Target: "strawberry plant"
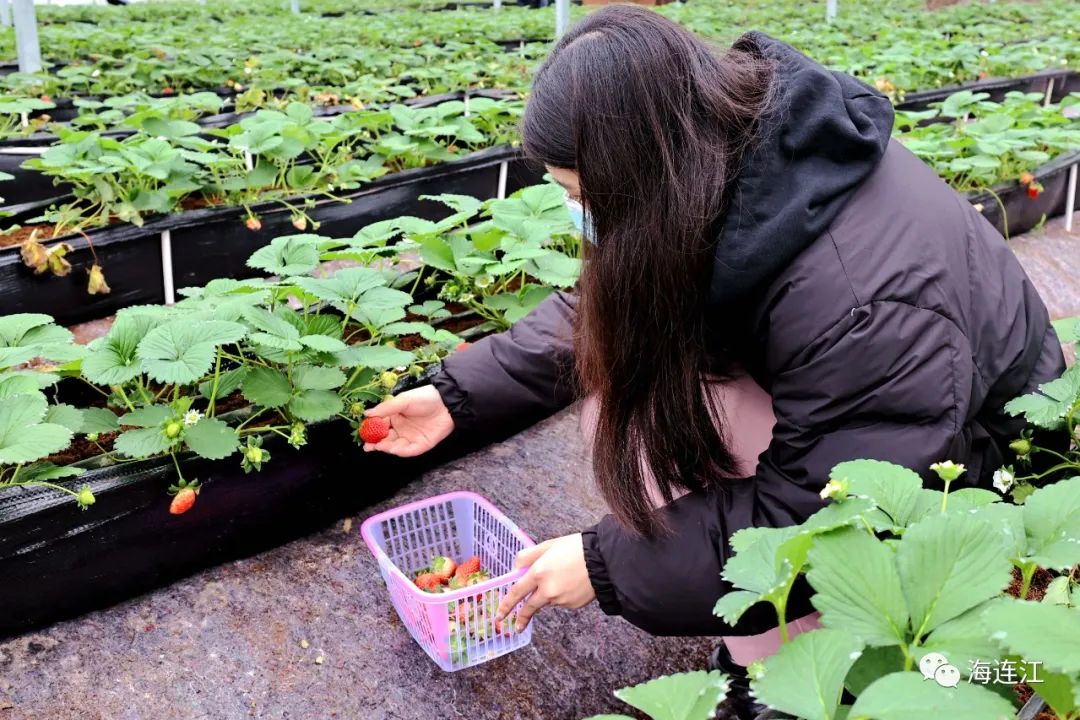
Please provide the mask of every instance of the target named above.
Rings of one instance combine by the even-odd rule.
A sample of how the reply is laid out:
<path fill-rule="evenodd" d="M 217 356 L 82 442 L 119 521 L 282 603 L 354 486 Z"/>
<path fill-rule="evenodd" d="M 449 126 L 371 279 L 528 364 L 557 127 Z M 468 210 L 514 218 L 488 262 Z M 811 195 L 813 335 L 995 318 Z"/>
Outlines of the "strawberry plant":
<path fill-rule="evenodd" d="M 48 120 L 47 116 L 31 118 L 30 114 L 37 111 L 52 109 L 56 106 L 51 101 L 30 97 L 22 97 L 15 95 L 0 95 L 0 139 L 27 135 L 40 130 L 44 123 Z"/>
<path fill-rule="evenodd" d="M 83 430 L 84 412 L 70 405 L 50 403 L 43 391 L 57 383 L 68 364 L 79 360 L 83 349 L 73 343 L 71 332 L 54 324 L 48 316 L 36 314 L 16 314 L 0 317 L 0 488 L 17 485 L 50 487 L 73 496 L 80 507 L 85 508 L 94 503 L 93 493 L 86 487 L 74 492 L 51 481 L 81 475 L 82 469 L 61 466 L 49 461 L 50 456 L 66 448 L 75 433 Z M 34 370 L 27 369 L 26 364 L 34 359 L 38 364 Z"/>
<path fill-rule="evenodd" d="M 995 485 L 1000 492 L 1010 492 L 1016 502 L 1024 502 L 1038 484 L 1050 475 L 1063 472 L 1080 472 L 1080 370 L 1075 364 L 1059 378 L 1040 386 L 1037 391 L 1012 400 L 1005 407 L 1005 411 L 1014 416 L 1023 416 L 1030 427 L 1009 446 L 1016 455 L 1016 464 L 1001 468 L 994 476 Z M 1065 344 L 1075 343 L 1080 350 L 1080 318 L 1068 318 L 1053 323 L 1059 338 Z M 1065 434 L 1072 441 L 1064 451 L 1041 447 L 1038 441 L 1047 431 Z M 1045 458 L 1050 460 L 1049 467 L 1036 472 L 1032 468 L 1032 458 Z M 1030 573 L 1025 576 L 1029 582 Z"/>
<path fill-rule="evenodd" d="M 987 94 L 964 91 L 952 95 L 933 109 L 924 112 L 899 114 L 896 123 L 897 138 L 910 150 L 933 167 L 937 173 L 959 191 L 972 191 L 995 186 L 1003 181 L 1016 179 L 1059 155 L 1080 148 L 1080 94 L 1076 94 L 1056 105 L 1043 106 L 1041 95 L 1011 92 L 1002 103 L 988 102 Z M 948 121 L 917 124 L 937 117 Z"/>
<path fill-rule="evenodd" d="M 946 491 L 925 489 L 915 472 L 886 463 L 864 460 L 838 464 L 822 494 L 835 500 L 801 525 L 789 528 L 755 528 L 738 532 L 731 540 L 735 552 L 723 574 L 737 589 L 721 598 L 715 611 L 728 622 L 735 622 L 748 607 L 763 600 L 775 605 L 780 623 L 793 576 L 805 571 L 823 627 L 787 642 L 776 655 L 751 667 L 752 689 L 760 701 L 799 718 L 909 718 L 912 708 L 951 710 L 969 718 L 1012 717 L 1013 705 L 975 680 L 955 687 L 924 682 L 922 659 L 936 652 L 966 676 L 980 663 L 1006 662 L 1020 645 L 1032 653 L 1020 659 L 1077 672 L 1068 654 L 1005 621 L 1027 612 L 1030 567 L 1068 573 L 1080 560 L 1080 476 L 1033 491 L 1023 506 L 1003 503 L 997 494 L 980 488 L 947 489 L 964 468 L 947 463 L 936 466 Z M 1015 567 L 1025 578 L 1016 598 L 1004 595 Z M 857 698 L 853 707 L 840 707 L 841 690 L 846 687 Z"/>

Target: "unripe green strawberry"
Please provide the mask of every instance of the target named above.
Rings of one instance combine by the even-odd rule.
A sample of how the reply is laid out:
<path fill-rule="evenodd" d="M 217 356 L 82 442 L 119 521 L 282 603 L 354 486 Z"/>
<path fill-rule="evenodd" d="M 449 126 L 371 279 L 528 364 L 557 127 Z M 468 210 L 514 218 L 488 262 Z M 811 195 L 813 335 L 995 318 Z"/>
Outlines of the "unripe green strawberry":
<path fill-rule="evenodd" d="M 390 390 L 394 388 L 398 381 L 398 375 L 391 371 L 385 371 L 380 376 L 380 380 L 382 385 L 385 389 Z"/>
<path fill-rule="evenodd" d="M 98 433 L 90 433 L 86 435 L 86 440 L 89 442 L 95 443 L 99 441 L 100 438 Z"/>
<path fill-rule="evenodd" d="M 91 505 L 95 503 L 96 499 L 89 487 L 85 485 L 79 490 L 77 497 L 77 502 L 80 507 L 85 510 Z"/>
<path fill-rule="evenodd" d="M 178 420 L 174 419 L 166 422 L 164 429 L 165 436 L 170 439 L 175 439 L 179 437 L 183 429 L 183 424 Z"/>
<path fill-rule="evenodd" d="M 245 456 L 248 461 L 253 464 L 257 464 L 262 462 L 264 454 L 264 452 L 261 448 L 254 446 L 248 446 L 245 451 Z"/>
<path fill-rule="evenodd" d="M 1019 456 L 1024 457 L 1031 453 L 1031 444 L 1029 440 L 1025 438 L 1021 438 L 1010 443 L 1009 447 Z"/>

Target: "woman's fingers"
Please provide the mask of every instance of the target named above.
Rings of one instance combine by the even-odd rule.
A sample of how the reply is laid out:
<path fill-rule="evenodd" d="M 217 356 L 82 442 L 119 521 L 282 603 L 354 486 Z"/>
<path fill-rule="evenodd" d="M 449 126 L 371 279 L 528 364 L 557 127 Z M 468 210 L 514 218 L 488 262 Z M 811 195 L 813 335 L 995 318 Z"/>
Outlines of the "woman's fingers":
<path fill-rule="evenodd" d="M 530 570 L 523 578 L 513 585 L 507 593 L 502 599 L 496 613 L 496 619 L 501 622 L 513 609 L 519 602 L 527 596 L 536 591 L 537 587 L 537 581 L 534 573 Z"/>
<path fill-rule="evenodd" d="M 366 417 L 387 417 L 406 413 L 410 404 L 410 400 L 409 393 L 404 393 L 386 400 L 371 408 L 367 409 L 364 413 Z"/>
<path fill-rule="evenodd" d="M 527 627 L 533 616 L 539 610 L 548 605 L 548 600 L 541 596 L 541 592 L 537 591 L 531 594 L 519 608 L 515 622 L 515 630 L 520 633 Z"/>

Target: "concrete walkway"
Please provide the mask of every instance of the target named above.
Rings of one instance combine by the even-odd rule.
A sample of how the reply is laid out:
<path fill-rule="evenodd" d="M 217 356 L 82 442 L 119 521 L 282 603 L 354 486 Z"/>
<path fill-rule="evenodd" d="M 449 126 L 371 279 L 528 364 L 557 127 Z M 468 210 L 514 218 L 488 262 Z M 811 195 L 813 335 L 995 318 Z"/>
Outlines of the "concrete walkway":
<path fill-rule="evenodd" d="M 416 647 L 398 621 L 358 531 L 362 517 L 386 507 L 456 489 L 471 489 L 493 500 L 537 539 L 582 530 L 604 512 L 590 484 L 578 433 L 576 410 L 572 409 L 513 438 L 430 473 L 385 504 L 313 536 L 244 561 L 214 568 L 170 587 L 47 630 L 0 643 L 0 720 L 227 720 L 247 718 L 380 720 L 442 717 L 479 719 L 528 718 L 563 720 L 628 709 L 610 695 L 614 689 L 664 673 L 702 667 L 712 643 L 706 639 L 653 639 L 618 619 L 606 618 L 594 607 L 579 612 L 547 611 L 539 615 L 531 647 L 455 675 L 443 673 Z M 1057 317 L 1080 315 L 1080 215 L 1073 236 L 1065 234 L 1060 219 L 1012 244 Z"/>

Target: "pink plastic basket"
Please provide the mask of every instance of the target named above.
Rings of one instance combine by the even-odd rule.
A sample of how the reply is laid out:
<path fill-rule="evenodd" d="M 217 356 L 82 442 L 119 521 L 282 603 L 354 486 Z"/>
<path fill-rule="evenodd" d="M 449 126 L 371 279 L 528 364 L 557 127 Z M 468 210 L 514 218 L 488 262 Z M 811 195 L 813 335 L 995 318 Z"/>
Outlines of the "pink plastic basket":
<path fill-rule="evenodd" d="M 361 526 L 362 537 L 377 560 L 394 606 L 413 638 L 443 670 L 454 671 L 479 664 L 527 645 L 531 640 L 531 625 L 520 633 L 515 632 L 510 616 L 502 624 L 501 633 L 495 631 L 494 611 L 513 583 L 522 577 L 524 570 L 514 570 L 515 555 L 523 548 L 533 546 L 534 542 L 508 518 L 484 498 L 469 492 L 453 492 L 402 506 L 367 519 Z M 493 574 L 491 579 L 463 589 L 435 594 L 420 590 L 413 582 L 414 573 L 441 554 L 460 562 L 473 555 L 480 556 L 481 567 Z"/>

